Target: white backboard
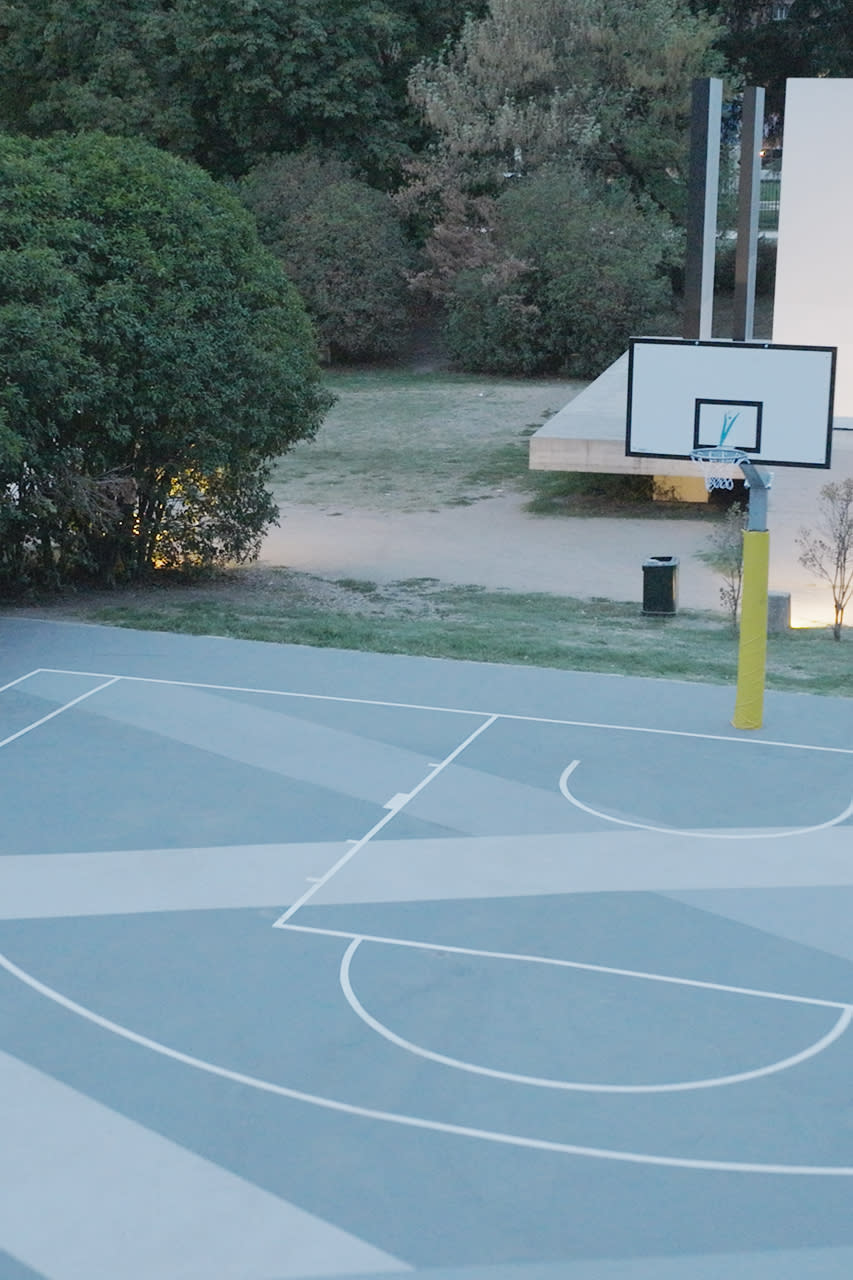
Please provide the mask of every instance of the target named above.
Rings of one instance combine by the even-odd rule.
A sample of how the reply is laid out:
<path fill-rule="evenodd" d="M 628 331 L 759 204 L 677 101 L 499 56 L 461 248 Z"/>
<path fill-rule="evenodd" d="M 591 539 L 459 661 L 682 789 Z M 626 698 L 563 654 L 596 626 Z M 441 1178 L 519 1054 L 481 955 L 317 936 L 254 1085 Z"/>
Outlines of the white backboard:
<path fill-rule="evenodd" d="M 689 459 L 693 448 L 736 447 L 754 461 L 773 466 L 830 467 L 836 348 L 639 337 L 630 341 L 629 358 L 626 455 Z"/>

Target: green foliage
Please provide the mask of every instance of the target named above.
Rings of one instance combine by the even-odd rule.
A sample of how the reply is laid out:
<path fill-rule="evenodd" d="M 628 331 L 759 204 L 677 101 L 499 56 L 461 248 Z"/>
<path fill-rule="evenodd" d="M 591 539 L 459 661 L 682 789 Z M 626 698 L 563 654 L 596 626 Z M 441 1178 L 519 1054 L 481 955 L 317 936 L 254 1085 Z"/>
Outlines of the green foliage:
<path fill-rule="evenodd" d="M 331 586 L 326 580 L 282 570 L 238 570 L 217 581 L 136 594 L 133 605 L 77 598 L 75 612 L 91 620 L 112 625 L 197 635 L 224 635 L 269 642 L 424 655 L 449 659 L 616 673 L 732 685 L 736 675 L 737 645 L 729 627 L 717 617 L 682 610 L 666 619 L 643 616 L 638 604 L 466 587 L 449 587 L 429 578 L 378 585 L 348 579 Z M 803 629 L 768 637 L 767 687 L 853 697 L 849 657 L 834 644 L 828 632 Z M 245 574 L 245 593 L 238 589 Z"/>
<path fill-rule="evenodd" d="M 720 588 L 720 601 L 724 611 L 728 614 L 733 630 L 737 629 L 743 579 L 743 534 L 748 513 L 740 503 L 733 503 L 726 511 L 711 533 L 705 550 L 698 552 L 696 556 L 722 577 L 723 582 Z"/>
<path fill-rule="evenodd" d="M 799 559 L 803 566 L 830 585 L 833 594 L 834 612 L 833 633 L 835 640 L 840 640 L 845 610 L 853 595 L 853 477 L 821 487 L 819 515 L 816 530 L 802 528 L 796 541 L 800 549 Z"/>
<path fill-rule="evenodd" d="M 457 29 L 463 15 L 446 0 L 427 5 L 413 0 L 239 0 L 27 0 L 0 6 L 0 127 L 41 136 L 59 130 L 99 129 L 145 139 L 199 162 L 217 175 L 243 173 L 267 152 L 295 150 L 309 142 L 340 150 L 376 177 L 389 177 L 422 131 L 406 99 L 406 77 L 415 60 L 438 47 L 449 31 Z"/>
<path fill-rule="evenodd" d="M 664 304 L 668 291 L 663 271 L 674 244 L 669 222 L 647 204 L 639 205 L 624 184 L 595 182 L 577 171 L 549 168 L 506 188 L 496 202 L 493 236 L 497 263 L 456 277 L 448 308 L 447 340 L 450 352 L 463 368 L 505 373 L 564 371 L 580 376 L 594 376 L 621 354 L 631 333 Z"/>
<path fill-rule="evenodd" d="M 534 286 L 533 273 L 517 263 L 514 271 L 502 273 L 493 269 L 461 272 L 456 278 L 447 306 L 444 336 L 448 352 L 459 368 L 470 372 L 529 375 L 539 373 L 551 364 L 547 330 L 540 308 L 531 300 Z"/>
<path fill-rule="evenodd" d="M 357 179 L 344 162 L 309 151 L 275 158 L 252 170 L 239 188 L 243 199 L 255 215 L 262 238 L 281 261 L 287 274 L 299 290 L 329 357 L 340 360 L 384 357 L 398 351 L 406 338 L 408 290 L 406 273 L 412 263 L 398 213 L 390 197 Z"/>
<path fill-rule="evenodd" d="M 412 97 L 439 138 L 434 153 L 414 174 L 425 195 L 435 196 L 452 185 L 472 196 L 496 192 L 505 180 L 553 163 L 580 162 L 603 176 L 627 179 L 636 194 L 647 194 L 671 213 L 683 214 L 691 83 L 694 77 L 718 72 L 722 62 L 712 48 L 718 29 L 713 20 L 693 14 L 681 0 L 619 0 L 541 0 L 533 6 L 521 0 L 490 0 L 485 17 L 468 19 L 458 39 L 413 69 L 410 84 Z"/>
<path fill-rule="evenodd" d="M 262 486 L 266 462 L 317 429 L 329 399 L 319 384 L 313 334 L 297 296 L 274 259 L 262 248 L 247 211 L 201 171 L 141 143 L 92 134 L 38 141 L 0 138 L 0 576 L 18 585 L 30 575 L 57 580 L 82 572 L 108 578 L 138 575 L 154 564 L 204 564 L 250 556 L 273 513 Z"/>

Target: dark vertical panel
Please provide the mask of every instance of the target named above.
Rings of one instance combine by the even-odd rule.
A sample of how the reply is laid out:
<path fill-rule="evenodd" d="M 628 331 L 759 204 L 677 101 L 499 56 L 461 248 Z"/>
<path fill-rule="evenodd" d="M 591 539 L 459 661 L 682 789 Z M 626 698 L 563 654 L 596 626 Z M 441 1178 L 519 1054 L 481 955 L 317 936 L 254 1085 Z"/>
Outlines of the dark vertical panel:
<path fill-rule="evenodd" d="M 683 337 L 687 339 L 709 339 L 712 335 L 714 266 L 716 234 L 716 216 L 719 176 L 722 81 L 715 78 L 702 78 L 693 81 L 687 212 L 687 234 L 685 272 L 685 295 Z"/>

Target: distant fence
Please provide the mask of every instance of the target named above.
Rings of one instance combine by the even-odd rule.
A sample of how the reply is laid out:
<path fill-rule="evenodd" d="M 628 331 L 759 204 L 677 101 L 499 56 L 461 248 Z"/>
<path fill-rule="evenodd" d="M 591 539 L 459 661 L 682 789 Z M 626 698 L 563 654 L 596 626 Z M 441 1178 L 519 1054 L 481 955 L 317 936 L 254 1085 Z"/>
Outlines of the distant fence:
<path fill-rule="evenodd" d="M 780 178 L 779 174 L 768 175 L 762 174 L 760 184 L 759 231 L 777 231 L 779 222 Z"/>

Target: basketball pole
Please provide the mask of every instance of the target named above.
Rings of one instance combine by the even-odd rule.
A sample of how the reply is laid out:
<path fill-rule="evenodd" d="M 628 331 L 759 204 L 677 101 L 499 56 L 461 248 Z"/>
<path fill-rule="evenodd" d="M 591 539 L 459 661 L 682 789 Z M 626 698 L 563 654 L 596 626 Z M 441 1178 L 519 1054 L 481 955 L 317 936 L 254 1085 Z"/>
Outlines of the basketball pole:
<path fill-rule="evenodd" d="M 744 461 L 741 465 L 749 490 L 747 526 L 743 534 L 743 574 L 736 699 L 732 723 L 735 728 L 745 730 L 758 729 L 762 727 L 766 666 L 769 569 L 769 533 L 767 527 L 768 493 L 772 478 L 770 474 L 760 471 L 754 464 Z"/>

